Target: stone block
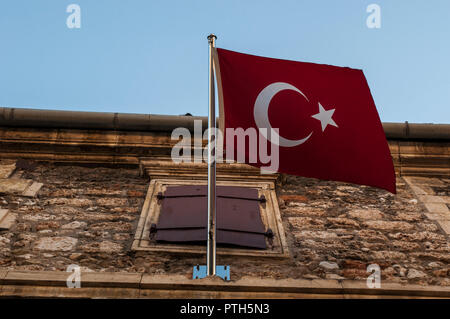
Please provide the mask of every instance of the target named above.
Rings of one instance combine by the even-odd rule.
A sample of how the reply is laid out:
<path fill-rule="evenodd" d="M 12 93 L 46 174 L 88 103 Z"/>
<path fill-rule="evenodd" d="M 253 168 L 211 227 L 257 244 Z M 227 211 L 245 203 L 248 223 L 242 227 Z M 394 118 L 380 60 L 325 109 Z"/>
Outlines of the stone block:
<path fill-rule="evenodd" d="M 450 212 L 445 212 L 447 213 L 425 213 L 426 216 L 431 220 L 450 220 Z"/>
<path fill-rule="evenodd" d="M 413 190 L 416 195 L 427 195 L 431 192 L 428 191 L 428 192 L 423 189 L 420 187 L 415 185 L 411 185 L 412 190 Z M 433 191 L 432 195 L 434 193 Z"/>
<path fill-rule="evenodd" d="M 450 235 L 450 220 L 438 220 L 438 222 L 439 224 L 446 233 L 446 234 Z"/>
<path fill-rule="evenodd" d="M 445 186 L 445 183 L 441 180 L 439 178 L 427 177 L 423 177 L 416 176 L 412 177 L 409 177 L 411 181 L 415 184 L 417 184 L 423 186 L 423 185 L 430 186 Z"/>
<path fill-rule="evenodd" d="M 60 225 L 58 222 L 52 221 L 46 221 L 44 222 L 38 223 L 36 226 L 36 231 L 46 230 L 53 229 L 57 229 L 61 226 Z"/>
<path fill-rule="evenodd" d="M 140 283 L 143 275 L 136 273 L 101 273 L 97 272 L 91 273 L 81 273 L 81 287 L 111 287 L 134 288 L 139 288 Z"/>
<path fill-rule="evenodd" d="M 400 221 L 415 222 L 419 221 L 422 219 L 422 215 L 418 213 L 405 211 L 406 212 L 397 212 L 394 218 L 395 219 Z"/>
<path fill-rule="evenodd" d="M 449 210 L 446 204 L 442 203 L 425 203 L 425 205 L 428 211 L 432 213 L 442 213 L 449 212 Z"/>
<path fill-rule="evenodd" d="M 6 209 L 0 209 L 0 224 L 4 218 L 5 218 L 8 213 L 8 210 Z"/>
<path fill-rule="evenodd" d="M 82 198 L 54 198 L 49 200 L 48 201 L 47 199 L 46 204 L 51 205 L 66 205 L 70 206 L 79 207 L 93 206 L 93 202 L 91 200 Z"/>
<path fill-rule="evenodd" d="M 44 237 L 39 239 L 36 243 L 35 249 L 39 250 L 58 251 L 68 251 L 73 250 L 78 241 L 76 238 L 68 237 Z"/>
<path fill-rule="evenodd" d="M 7 230 L 11 228 L 15 223 L 17 215 L 12 213 L 9 213 L 8 210 L 0 210 L 0 230 Z"/>
<path fill-rule="evenodd" d="M 361 269 L 347 268 L 349 269 L 344 269 L 342 272 L 342 276 L 343 276 L 348 279 L 358 279 L 367 278 L 370 274 L 365 270 L 367 269 Z"/>
<path fill-rule="evenodd" d="M 334 262 L 323 261 L 321 262 L 320 262 L 319 266 L 327 270 L 332 270 L 339 269 L 339 268 L 338 264 Z"/>
<path fill-rule="evenodd" d="M 378 220 L 383 218 L 383 213 L 380 211 L 376 209 L 355 209 L 357 210 L 353 210 L 348 213 L 351 217 L 363 220 Z"/>
<path fill-rule="evenodd" d="M 307 202 L 308 200 L 308 198 L 302 195 L 297 195 L 293 194 L 295 195 L 281 195 L 278 197 L 282 199 L 286 202 L 284 203 L 295 202 Z"/>
<path fill-rule="evenodd" d="M 10 177 L 16 168 L 16 164 L 14 163 L 10 164 L 4 164 L 0 165 L 0 179 L 6 179 Z"/>
<path fill-rule="evenodd" d="M 309 238 L 328 239 L 334 239 L 338 238 L 337 234 L 329 231 L 302 231 L 298 232 L 294 232 L 294 237 L 297 239 L 301 240 L 305 238 Z"/>
<path fill-rule="evenodd" d="M 73 222 L 66 224 L 61 227 L 63 229 L 74 229 L 85 228 L 87 225 L 87 223 L 78 221 L 73 221 Z"/>
<path fill-rule="evenodd" d="M 96 242 L 84 245 L 79 248 L 83 250 L 83 251 L 88 252 L 95 252 L 114 253 L 121 252 L 123 249 L 122 245 L 109 241 L 103 241 L 101 242 Z"/>
<path fill-rule="evenodd" d="M 21 194 L 31 185 L 33 181 L 32 180 L 22 179 L 8 178 L 10 179 L 0 179 L 0 193 L 9 194 Z"/>
<path fill-rule="evenodd" d="M 443 196 L 424 195 L 423 195 L 419 195 L 418 197 L 422 202 L 427 203 L 445 203 Z"/>
<path fill-rule="evenodd" d="M 135 288 L 102 288 L 94 287 L 69 289 L 62 284 L 61 287 L 45 286 L 40 286 L 32 285 L 34 286 L 22 285 L 5 285 L 0 292 L 0 297 L 4 297 L 19 296 L 25 298 L 69 298 L 100 299 L 110 298 L 113 299 L 140 298 L 140 290 Z"/>
<path fill-rule="evenodd" d="M 43 185 L 43 183 L 33 182 L 22 194 L 23 196 L 30 197 L 35 197 L 36 195 L 39 191 Z"/>
<path fill-rule="evenodd" d="M 421 248 L 419 244 L 414 242 L 410 242 L 398 240 L 394 240 L 393 242 L 392 240 L 392 246 L 400 250 L 407 251 L 416 251 Z"/>
<path fill-rule="evenodd" d="M 414 226 L 411 224 L 406 222 L 396 221 L 385 221 L 377 220 L 375 221 L 367 221 L 364 223 L 367 227 L 381 230 L 392 231 L 403 231 L 412 229 Z"/>
<path fill-rule="evenodd" d="M 412 279 L 421 278 L 427 277 L 427 276 L 424 272 L 414 269 L 409 269 L 407 276 L 408 279 Z"/>
<path fill-rule="evenodd" d="M 97 205 L 109 207 L 126 206 L 128 206 L 128 199 L 126 198 L 111 198 L 106 197 L 102 198 L 98 198 L 97 201 Z"/>
<path fill-rule="evenodd" d="M 359 228 L 359 224 L 355 221 L 351 219 L 338 217 L 337 218 L 333 218 L 329 217 L 328 220 L 330 222 L 333 224 L 343 226 L 348 226 L 354 228 Z"/>
<path fill-rule="evenodd" d="M 132 231 L 133 227 L 134 226 L 130 223 L 121 221 L 116 221 L 118 222 L 106 222 L 98 223 L 90 225 L 89 229 L 92 230 L 98 231 L 109 230 L 114 230 L 118 232 L 127 232 Z"/>
<path fill-rule="evenodd" d="M 402 261 L 406 259 L 406 255 L 403 253 L 395 251 L 374 251 L 372 255 L 374 259 L 379 260 L 400 260 Z"/>
<path fill-rule="evenodd" d="M 356 260 L 347 260 L 349 259 L 345 260 L 344 259 L 343 266 L 346 269 L 359 269 L 366 270 L 368 264 L 365 262 L 360 261 Z"/>
<path fill-rule="evenodd" d="M 436 232 L 427 231 L 424 231 L 420 232 L 416 232 L 406 233 L 402 232 L 394 233 L 389 233 L 388 235 L 390 238 L 407 241 L 414 241 L 435 240 L 445 240 L 445 236 L 442 235 Z"/>
<path fill-rule="evenodd" d="M 357 232 L 358 237 L 359 237 L 362 239 L 369 241 L 380 241 L 382 242 L 387 241 L 387 237 L 385 236 L 380 232 L 374 230 L 368 229 L 364 229 L 362 230 Z"/>
<path fill-rule="evenodd" d="M 4 279 L 4 283 L 10 285 L 17 284 L 22 285 L 43 286 L 41 285 L 52 286 L 66 286 L 66 281 L 70 273 L 57 271 L 53 272 L 35 271 L 9 271 Z"/>
<path fill-rule="evenodd" d="M 319 208 L 302 206 L 297 206 L 293 207 L 288 207 L 285 212 L 288 212 L 292 214 L 303 216 L 311 216 L 318 217 L 325 216 L 326 214 L 325 210 Z"/>
<path fill-rule="evenodd" d="M 141 198 L 145 197 L 145 193 L 140 191 L 130 190 L 128 191 L 127 192 L 127 196 L 130 197 L 141 197 Z"/>
<path fill-rule="evenodd" d="M 290 217 L 288 218 L 290 225 L 294 228 L 298 229 L 313 228 L 319 228 L 323 229 L 324 227 L 325 222 L 323 220 L 315 218 L 307 217 Z"/>

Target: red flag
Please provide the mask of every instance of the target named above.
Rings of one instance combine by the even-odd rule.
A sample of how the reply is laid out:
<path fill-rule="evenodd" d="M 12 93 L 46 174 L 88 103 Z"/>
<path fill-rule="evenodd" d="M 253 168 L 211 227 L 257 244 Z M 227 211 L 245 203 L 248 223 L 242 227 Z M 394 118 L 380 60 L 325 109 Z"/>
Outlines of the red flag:
<path fill-rule="evenodd" d="M 321 179 L 347 182 L 378 187 L 396 193 L 394 168 L 384 131 L 366 80 L 362 71 L 351 68 L 267 58 L 244 54 L 217 48 L 215 55 L 215 63 L 218 85 L 220 108 L 219 120 L 221 130 L 241 128 L 245 130 L 249 128 L 278 128 L 279 141 L 267 135 L 267 140 L 279 144 L 279 163 L 278 172 Z M 254 152 L 245 145 L 245 162 L 258 167 L 264 166 L 264 161 L 260 158 L 254 163 L 250 160 Z M 227 141 L 225 132 L 225 146 L 232 141 Z"/>

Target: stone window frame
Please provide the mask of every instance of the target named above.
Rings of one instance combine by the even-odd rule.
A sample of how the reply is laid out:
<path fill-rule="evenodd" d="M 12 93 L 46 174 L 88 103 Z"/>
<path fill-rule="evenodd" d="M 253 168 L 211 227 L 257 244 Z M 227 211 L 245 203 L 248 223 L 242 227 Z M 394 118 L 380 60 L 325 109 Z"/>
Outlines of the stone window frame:
<path fill-rule="evenodd" d="M 178 164 L 172 163 L 168 161 L 160 161 L 148 160 L 141 168 L 142 172 L 146 171 L 151 178 L 146 196 L 141 212 L 131 249 L 135 251 L 162 252 L 179 254 L 206 255 L 206 245 L 193 245 L 181 243 L 155 243 L 149 239 L 151 224 L 157 224 L 160 212 L 161 204 L 157 197 L 158 193 L 163 193 L 167 186 L 194 185 L 206 185 L 206 179 L 199 173 L 199 168 L 206 169 L 206 164 Z M 219 256 L 243 256 L 289 258 L 289 251 L 278 203 L 275 187 L 276 175 L 260 175 L 258 170 L 245 165 L 246 174 L 242 174 L 242 164 L 218 164 L 217 186 L 236 186 L 254 188 L 258 189 L 258 196 L 266 197 L 266 202 L 260 206 L 262 222 L 266 228 L 271 228 L 274 234 L 273 246 L 263 250 L 240 247 L 220 247 L 216 250 Z M 223 173 L 224 165 L 229 165 Z"/>

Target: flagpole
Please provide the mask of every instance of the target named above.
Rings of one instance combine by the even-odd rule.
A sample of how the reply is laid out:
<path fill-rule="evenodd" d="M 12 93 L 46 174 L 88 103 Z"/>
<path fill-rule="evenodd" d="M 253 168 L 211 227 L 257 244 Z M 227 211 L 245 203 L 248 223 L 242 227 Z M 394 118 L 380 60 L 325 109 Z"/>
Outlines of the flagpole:
<path fill-rule="evenodd" d="M 209 43 L 209 104 L 208 121 L 209 125 L 208 142 L 208 219 L 207 254 L 207 276 L 216 276 L 216 174 L 215 147 L 212 146 L 216 144 L 215 135 L 216 122 L 215 109 L 215 92 L 214 79 L 213 56 L 213 51 L 215 47 L 215 39 L 217 38 L 214 34 L 210 34 L 207 38 Z"/>

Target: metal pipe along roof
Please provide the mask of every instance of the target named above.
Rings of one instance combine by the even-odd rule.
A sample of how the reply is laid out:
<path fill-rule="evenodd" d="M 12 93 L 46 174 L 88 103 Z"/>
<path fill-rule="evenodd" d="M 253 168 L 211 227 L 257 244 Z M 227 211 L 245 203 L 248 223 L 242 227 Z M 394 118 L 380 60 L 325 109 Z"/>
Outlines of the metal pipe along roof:
<path fill-rule="evenodd" d="M 96 112 L 66 111 L 0 107 L 0 126 L 17 127 L 48 128 L 59 128 L 84 129 L 139 131 L 169 132 L 178 127 L 184 127 L 193 132 L 194 127 L 194 120 L 201 120 L 203 129 L 207 127 L 207 117 L 143 114 Z M 404 122 L 406 123 L 382 123 L 387 139 L 450 140 L 450 124 L 421 124 Z"/>

